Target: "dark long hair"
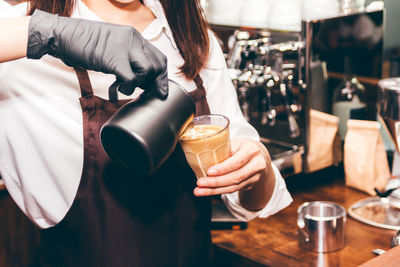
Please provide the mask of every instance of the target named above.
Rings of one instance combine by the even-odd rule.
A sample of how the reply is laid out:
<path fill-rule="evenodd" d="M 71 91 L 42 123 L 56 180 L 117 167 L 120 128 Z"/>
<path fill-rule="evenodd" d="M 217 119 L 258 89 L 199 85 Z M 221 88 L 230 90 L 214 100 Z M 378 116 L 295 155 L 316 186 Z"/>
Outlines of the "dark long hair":
<path fill-rule="evenodd" d="M 174 37 L 175 41 L 184 60 L 183 66 L 181 66 L 181 70 L 188 79 L 194 79 L 207 62 L 209 49 L 208 25 L 205 20 L 204 15 L 199 0 L 160 0 L 163 7 Z M 64 16 L 71 16 L 77 0 L 29 0 L 30 6 L 29 14 L 32 14 L 35 9 L 39 9 L 47 12 Z"/>

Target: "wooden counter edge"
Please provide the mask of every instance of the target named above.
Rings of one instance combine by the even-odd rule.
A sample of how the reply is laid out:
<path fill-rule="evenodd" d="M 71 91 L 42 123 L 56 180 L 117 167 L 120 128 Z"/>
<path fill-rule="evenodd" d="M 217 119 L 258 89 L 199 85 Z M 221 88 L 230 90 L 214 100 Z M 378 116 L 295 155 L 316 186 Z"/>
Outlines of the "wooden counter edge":
<path fill-rule="evenodd" d="M 374 267 L 378 266 L 393 267 L 398 267 L 400 262 L 400 245 L 389 250 L 385 253 L 372 259 L 361 265 L 358 267 Z"/>
<path fill-rule="evenodd" d="M 362 83 L 363 83 L 376 86 L 380 80 L 381 79 L 376 78 L 360 76 L 357 76 L 357 79 Z M 335 78 L 333 79 L 343 80 L 344 74 L 342 73 L 333 72 L 329 71 L 328 73 L 328 77 Z"/>

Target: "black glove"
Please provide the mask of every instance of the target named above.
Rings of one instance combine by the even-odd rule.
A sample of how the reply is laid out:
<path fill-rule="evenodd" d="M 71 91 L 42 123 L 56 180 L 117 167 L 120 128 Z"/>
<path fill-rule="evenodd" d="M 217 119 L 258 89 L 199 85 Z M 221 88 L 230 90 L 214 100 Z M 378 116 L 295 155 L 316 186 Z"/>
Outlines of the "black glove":
<path fill-rule="evenodd" d="M 152 90 L 161 98 L 166 98 L 168 94 L 167 59 L 161 52 L 142 37 L 140 33 L 131 27 L 87 20 L 63 17 L 37 10 L 33 14 L 30 21 L 27 54 L 27 58 L 40 59 L 44 54 L 49 54 L 60 59 L 67 65 L 73 67 L 81 67 L 87 69 L 116 75 L 117 80 L 112 86 L 127 95 L 132 94 L 135 88 L 139 87 L 145 90 Z"/>

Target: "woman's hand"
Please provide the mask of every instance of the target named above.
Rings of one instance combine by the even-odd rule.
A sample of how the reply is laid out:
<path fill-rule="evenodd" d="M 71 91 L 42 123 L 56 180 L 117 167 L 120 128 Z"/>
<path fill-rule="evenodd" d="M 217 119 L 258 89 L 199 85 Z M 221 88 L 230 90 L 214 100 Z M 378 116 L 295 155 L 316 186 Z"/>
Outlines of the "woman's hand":
<path fill-rule="evenodd" d="M 275 177 L 272 168 L 269 154 L 265 147 L 259 142 L 249 139 L 237 139 L 232 141 L 232 152 L 230 157 L 223 162 L 216 165 L 208 169 L 207 173 L 208 177 L 199 178 L 197 182 L 197 186 L 194 190 L 195 196 L 206 196 L 230 193 L 240 191 L 239 197 L 243 206 L 251 210 L 257 210 L 262 208 L 268 203 L 269 199 L 272 194 L 275 182 Z"/>

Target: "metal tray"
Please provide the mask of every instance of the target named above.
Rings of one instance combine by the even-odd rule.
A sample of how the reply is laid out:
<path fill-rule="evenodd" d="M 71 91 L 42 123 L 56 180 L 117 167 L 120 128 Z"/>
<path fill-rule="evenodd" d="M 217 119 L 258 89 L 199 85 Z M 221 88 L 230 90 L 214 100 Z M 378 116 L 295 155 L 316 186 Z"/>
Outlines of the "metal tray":
<path fill-rule="evenodd" d="M 400 230 L 400 200 L 390 197 L 385 198 L 375 197 L 371 197 L 369 198 L 363 199 L 351 205 L 348 209 L 348 214 L 353 218 L 361 222 L 374 226 L 386 229 L 395 230 Z"/>
<path fill-rule="evenodd" d="M 262 137 L 261 136 L 260 140 L 267 148 L 270 154 L 272 160 L 278 159 L 281 158 L 292 155 L 299 152 L 302 153 L 304 152 L 302 146 L 298 145 L 291 144 L 284 142 L 276 140 L 269 139 Z"/>
<path fill-rule="evenodd" d="M 302 156 L 304 153 L 304 147 L 301 145 L 297 145 L 261 137 L 260 140 L 267 148 L 270 154 L 272 161 L 279 170 L 284 177 L 296 174 L 302 171 Z"/>

